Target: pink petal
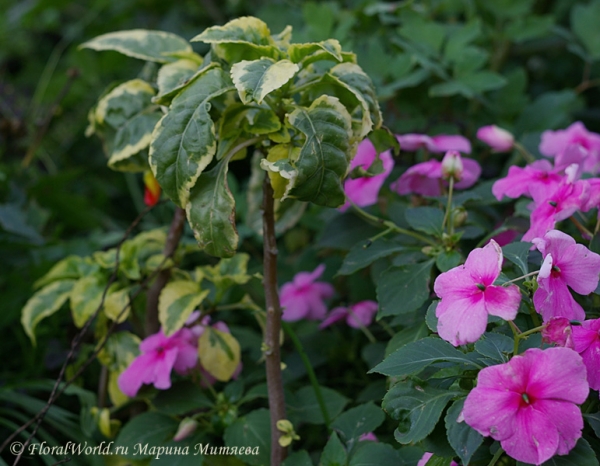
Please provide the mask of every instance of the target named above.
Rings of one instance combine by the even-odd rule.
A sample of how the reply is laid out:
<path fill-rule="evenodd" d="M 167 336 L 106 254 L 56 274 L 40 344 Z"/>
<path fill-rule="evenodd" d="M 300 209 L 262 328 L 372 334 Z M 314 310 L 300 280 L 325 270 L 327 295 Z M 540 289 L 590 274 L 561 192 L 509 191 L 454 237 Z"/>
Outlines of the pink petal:
<path fill-rule="evenodd" d="M 436 316 L 438 316 L 438 333 L 441 338 L 449 342 L 455 346 L 458 346 L 477 341 L 485 331 L 487 324 L 487 314 L 483 299 L 464 298 L 453 300 L 442 300 L 438 305 L 436 311 Z"/>
<path fill-rule="evenodd" d="M 556 454 L 561 455 L 566 455 L 570 450 L 574 448 L 578 440 L 582 436 L 583 420 L 581 409 L 573 403 L 554 400 L 541 400 L 535 403 L 535 409 L 541 411 L 553 425 L 558 435 L 558 446 Z"/>
<path fill-rule="evenodd" d="M 543 317 L 544 323 L 553 317 L 565 317 L 571 320 L 578 320 L 580 321 L 585 319 L 585 312 L 581 307 L 574 299 L 570 293 L 565 282 L 559 278 L 550 277 L 548 278 L 538 278 L 538 288 L 535 293 L 533 299 L 535 308 Z"/>
<path fill-rule="evenodd" d="M 348 314 L 348 310 L 344 307 L 337 307 L 332 309 L 330 313 L 323 321 L 319 326 L 319 329 L 323 329 L 339 321 L 344 319 Z"/>
<path fill-rule="evenodd" d="M 474 185 L 479 178 L 481 174 L 481 167 L 478 162 L 472 159 L 467 158 L 463 158 L 462 160 L 464 168 L 462 174 L 462 179 L 455 184 L 455 188 L 460 189 L 466 189 Z"/>
<path fill-rule="evenodd" d="M 350 307 L 347 317 L 347 323 L 350 327 L 359 328 L 362 326 L 367 327 L 372 323 L 374 315 L 377 313 L 378 305 L 375 301 L 366 300 L 368 301 L 362 301 Z"/>
<path fill-rule="evenodd" d="M 463 416 L 466 423 L 484 436 L 490 436 L 496 440 L 502 440 L 512 437 L 515 431 L 515 427 L 513 421 L 521 402 L 521 397 L 518 393 L 494 388 L 482 387 L 480 381 L 482 373 L 490 368 L 486 368 L 481 371 L 479 375 L 478 387 L 470 392 L 465 401 L 463 412 Z"/>
<path fill-rule="evenodd" d="M 505 320 L 514 320 L 516 317 L 521 299 L 521 293 L 519 288 L 515 285 L 509 285 L 508 287 L 498 286 L 491 286 L 487 287 L 484 293 L 485 307 L 488 314 L 500 317 Z"/>
<path fill-rule="evenodd" d="M 434 291 L 438 297 L 449 300 L 460 299 L 478 294 L 481 294 L 470 274 L 470 270 L 466 268 L 465 263 L 439 275 L 434 282 Z M 441 312 L 438 305 L 438 313 Z"/>
<path fill-rule="evenodd" d="M 395 135 L 400 145 L 401 151 L 410 151 L 410 152 L 418 150 L 420 148 L 426 148 L 431 151 L 435 151 L 435 146 L 432 139 L 428 136 L 420 134 L 408 133 L 410 134 L 399 135 Z"/>
<path fill-rule="evenodd" d="M 476 137 L 486 143 L 496 152 L 505 152 L 512 149 L 514 142 L 514 138 L 511 133 L 495 125 L 490 125 L 479 128 L 477 132 Z"/>
<path fill-rule="evenodd" d="M 411 167 L 397 180 L 390 185 L 391 189 L 402 195 L 413 193 L 434 197 L 441 194 L 440 182 L 441 176 L 441 163 L 435 159 L 429 161 L 417 164 Z"/>
<path fill-rule="evenodd" d="M 471 153 L 471 145 L 468 139 L 462 136 L 458 135 L 437 135 L 432 138 L 435 148 L 432 152 L 444 152 L 454 150 L 469 154 Z"/>
<path fill-rule="evenodd" d="M 144 383 L 151 383 L 153 380 L 155 358 L 155 354 L 142 354 L 133 360 L 129 367 L 119 375 L 117 383 L 122 392 L 129 397 L 134 397 Z"/>
<path fill-rule="evenodd" d="M 588 349 L 589 346 L 600 340 L 600 319 L 596 319 L 592 320 L 586 320 L 579 326 L 573 326 L 572 331 L 575 352 L 581 353 Z"/>
<path fill-rule="evenodd" d="M 156 389 L 167 389 L 171 387 L 171 378 L 170 380 L 171 373 L 179 352 L 178 348 L 173 348 L 164 351 L 161 355 L 157 357 L 154 367 L 154 378 L 153 382 Z"/>
<path fill-rule="evenodd" d="M 285 301 L 281 298 L 281 305 L 283 309 L 282 320 L 289 322 L 297 321 L 304 318 L 308 315 L 309 309 L 308 304 L 305 300 L 299 299 L 286 299 Z"/>
<path fill-rule="evenodd" d="M 569 248 L 569 253 L 556 260 L 555 264 L 560 268 L 560 274 L 566 284 L 579 294 L 587 295 L 593 292 L 598 285 L 600 270 L 600 255 L 592 252 L 582 244 L 577 244 Z"/>
<path fill-rule="evenodd" d="M 502 251 L 498 244 L 495 241 L 491 240 L 485 247 L 472 250 L 465 263 L 465 267 L 469 272 L 474 283 L 482 284 L 486 286 L 492 285 L 500 273 L 503 260 Z"/>
<path fill-rule="evenodd" d="M 143 340 L 140 344 L 140 351 L 143 353 L 149 353 L 159 348 L 163 348 L 169 346 L 169 338 L 164 335 L 164 334 L 161 328 L 158 333 L 149 336 Z"/>

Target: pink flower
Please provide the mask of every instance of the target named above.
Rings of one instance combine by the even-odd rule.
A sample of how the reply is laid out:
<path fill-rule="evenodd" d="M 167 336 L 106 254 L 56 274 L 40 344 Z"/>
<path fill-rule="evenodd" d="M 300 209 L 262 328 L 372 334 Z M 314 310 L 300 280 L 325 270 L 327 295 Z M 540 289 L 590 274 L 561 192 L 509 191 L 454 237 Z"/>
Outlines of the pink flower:
<path fill-rule="evenodd" d="M 590 185 L 586 180 L 574 180 L 574 173 L 577 169 L 577 165 L 572 165 L 566 169 L 567 174 L 551 195 L 546 196 L 539 190 L 534 196 L 535 208 L 532 213 L 530 219 L 531 223 L 530 228 L 523 236 L 522 241 L 530 241 L 534 238 L 543 236 L 548 231 L 554 228 L 557 222 L 565 219 L 569 217 L 578 210 L 584 210 L 589 201 Z"/>
<path fill-rule="evenodd" d="M 396 135 L 402 151 L 415 151 L 421 148 L 426 148 L 429 152 L 440 153 L 452 150 L 460 151 L 467 154 L 471 152 L 471 146 L 469 141 L 461 135 L 440 135 L 432 137 L 421 134 L 408 133 L 410 134 Z"/>
<path fill-rule="evenodd" d="M 374 433 L 373 432 L 369 432 L 361 435 L 358 439 L 359 443 L 361 441 L 367 441 L 378 442 L 378 440 Z"/>
<path fill-rule="evenodd" d="M 442 178 L 447 179 L 452 177 L 455 181 L 459 181 L 462 179 L 464 167 L 462 159 L 459 152 L 455 151 L 448 151 L 445 155 L 441 163 Z"/>
<path fill-rule="evenodd" d="M 311 273 L 303 272 L 297 273 L 292 282 L 282 285 L 280 293 L 281 297 L 280 299 L 283 310 L 283 320 L 288 321 L 296 321 L 301 319 L 322 320 L 325 316 L 327 312 L 327 307 L 323 300 L 333 297 L 334 291 L 333 286 L 325 282 L 315 281 L 321 276 L 325 269 L 325 265 L 321 264 Z"/>
<path fill-rule="evenodd" d="M 441 195 L 441 183 L 448 184 L 442 180 L 442 162 L 435 160 L 431 160 L 411 166 L 399 179 L 392 183 L 390 187 L 399 194 L 403 195 L 413 193 L 434 197 Z M 465 189 L 471 187 L 478 179 L 481 173 L 481 167 L 475 160 L 467 158 L 462 158 L 463 167 L 462 178 L 460 181 L 455 183 L 454 187 L 458 189 Z"/>
<path fill-rule="evenodd" d="M 426 466 L 429 460 L 433 455 L 433 453 L 427 452 L 426 452 L 416 465 L 419 466 Z M 455 461 L 451 461 L 450 466 L 458 466 L 458 465 Z"/>
<path fill-rule="evenodd" d="M 580 354 L 587 369 L 588 380 L 590 387 L 595 390 L 600 390 L 600 319 L 595 319 L 582 322 L 581 326 L 572 326 L 572 335 L 574 346 L 574 350 Z"/>
<path fill-rule="evenodd" d="M 167 389 L 171 387 L 171 372 L 174 368 L 177 373 L 182 374 L 196 365 L 198 359 L 197 352 L 197 338 L 190 329 L 183 328 L 169 337 L 165 336 L 162 329 L 157 333 L 146 338 L 140 344 L 141 353 L 118 378 L 118 385 L 122 392 L 129 397 L 134 397 L 143 384 L 152 384 L 158 389 Z"/>
<path fill-rule="evenodd" d="M 456 346 L 477 341 L 485 331 L 487 324 L 488 314 L 500 317 L 506 320 L 512 320 L 516 317 L 521 297 L 519 289 L 516 285 L 502 286 L 492 285 L 500 274 L 503 258 L 500 246 L 492 240 L 483 248 L 479 248 L 472 250 L 464 264 L 439 275 L 434 284 L 434 291 L 441 299 L 436 310 L 436 315 L 439 319 L 438 326 L 438 332 L 441 338 Z"/>
<path fill-rule="evenodd" d="M 572 335 L 572 327 L 568 318 L 562 317 L 551 317 L 542 330 L 542 336 L 544 341 L 548 343 L 553 343 L 563 347 L 574 349 L 574 345 Z"/>
<path fill-rule="evenodd" d="M 490 125 L 479 128 L 477 132 L 476 137 L 487 144 L 496 152 L 506 152 L 512 149 L 514 142 L 514 138 L 511 133 L 495 125 Z"/>
<path fill-rule="evenodd" d="M 548 196 L 553 193 L 563 178 L 562 176 L 554 172 L 551 163 L 545 160 L 539 160 L 523 168 L 516 166 L 511 166 L 507 176 L 496 181 L 492 187 L 492 192 L 499 201 L 504 196 L 512 198 L 517 198 L 523 195 L 539 198 Z"/>
<path fill-rule="evenodd" d="M 584 150 L 586 154 L 583 168 L 588 172 L 597 173 L 600 160 L 600 134 L 589 132 L 581 122 L 576 122 L 564 130 L 558 130 L 556 131 L 548 130 L 542 133 L 539 149 L 542 154 L 552 158 L 564 152 L 571 146 L 578 146 Z"/>
<path fill-rule="evenodd" d="M 327 327 L 338 321 L 345 319 L 348 326 L 355 328 L 366 327 L 370 325 L 378 309 L 378 305 L 375 301 L 365 300 L 348 307 L 337 307 L 332 310 L 327 318 L 320 324 L 319 328 L 322 329 Z"/>
<path fill-rule="evenodd" d="M 577 320 L 581 321 L 585 319 L 585 313 L 582 307 L 575 301 L 568 288 L 569 287 L 580 294 L 587 295 L 594 291 L 598 285 L 600 270 L 600 255 L 592 252 L 584 246 L 576 243 L 572 237 L 558 230 L 551 230 L 545 234 L 543 238 L 533 238 L 533 243 L 542 254 L 544 259 L 538 278 L 538 288 L 535 293 L 533 299 L 536 310 L 542 315 L 545 322 L 549 321 L 551 317 L 564 317 L 570 320 Z"/>
<path fill-rule="evenodd" d="M 555 455 L 565 455 L 575 446 L 582 433 L 583 417 L 577 405 L 585 401 L 589 392 L 585 367 L 581 357 L 571 349 L 558 347 L 542 350 L 534 348 L 514 357 L 507 363 L 485 368 L 479 372 L 477 385 L 466 398 L 462 415 L 467 424 L 485 436 L 489 436 L 498 441 L 509 456 L 519 461 L 539 465 Z"/>
<path fill-rule="evenodd" d="M 371 177 L 363 177 L 352 179 L 347 179 L 344 184 L 344 189 L 347 199 L 361 207 L 376 204 L 379 191 L 385 180 L 390 173 L 394 164 L 390 150 L 379 154 L 385 172 Z M 360 166 L 366 170 L 370 167 L 375 160 L 377 154 L 375 148 L 369 139 L 365 139 L 359 144 L 356 155 L 350 164 L 350 170 Z M 339 210 L 344 211 L 351 205 L 348 200 Z"/>

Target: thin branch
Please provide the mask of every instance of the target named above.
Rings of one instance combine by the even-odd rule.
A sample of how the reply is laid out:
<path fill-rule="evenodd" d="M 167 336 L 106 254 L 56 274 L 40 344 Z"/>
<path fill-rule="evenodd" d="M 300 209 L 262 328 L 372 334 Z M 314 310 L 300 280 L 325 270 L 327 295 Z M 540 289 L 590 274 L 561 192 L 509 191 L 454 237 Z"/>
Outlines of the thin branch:
<path fill-rule="evenodd" d="M 264 274 L 263 285 L 265 292 L 266 309 L 267 313 L 264 340 L 264 351 L 266 367 L 267 384 L 271 424 L 271 466 L 279 466 L 287 456 L 287 449 L 279 444 L 281 433 L 277 428 L 277 421 L 285 419 L 285 402 L 281 369 L 280 341 L 281 321 L 281 310 L 277 284 L 277 248 L 275 232 L 274 209 L 273 189 L 266 173 L 263 185 L 263 235 L 264 257 Z"/>

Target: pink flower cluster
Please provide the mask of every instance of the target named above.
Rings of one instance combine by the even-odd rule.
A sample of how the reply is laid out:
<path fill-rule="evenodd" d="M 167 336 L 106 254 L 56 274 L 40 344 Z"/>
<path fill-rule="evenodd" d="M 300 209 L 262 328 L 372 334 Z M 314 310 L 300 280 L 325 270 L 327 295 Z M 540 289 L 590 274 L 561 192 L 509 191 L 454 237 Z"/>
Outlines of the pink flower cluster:
<path fill-rule="evenodd" d="M 553 229 L 556 223 L 569 217 L 577 211 L 586 212 L 600 204 L 600 179 L 579 179 L 583 173 L 596 174 L 600 168 L 600 135 L 589 132 L 578 121 L 565 130 L 543 132 L 540 147 L 540 153 L 554 158 L 554 167 L 548 160 L 538 160 L 523 168 L 515 166 L 510 168 L 507 176 L 495 182 L 491 191 L 499 201 L 505 196 L 513 198 L 527 196 L 533 199 L 530 229 L 523 235 L 523 241 L 530 241 L 534 238 L 543 236 L 547 231 Z"/>
<path fill-rule="evenodd" d="M 209 324 L 210 319 L 207 315 L 200 324 L 188 328 L 184 327 L 167 338 L 161 328 L 157 333 L 146 338 L 140 344 L 141 354 L 135 358 L 126 370 L 121 373 L 118 379 L 118 385 L 121 391 L 129 397 L 134 397 L 143 384 L 153 384 L 155 388 L 163 390 L 171 388 L 171 374 L 173 370 L 182 375 L 189 373 L 192 369 L 196 368 L 203 374 L 202 386 L 215 384 L 216 380 L 198 363 L 198 339 Z M 211 327 L 226 333 L 230 333 L 229 329 L 224 322 L 217 322 Z M 191 323 L 199 317 L 200 313 L 195 311 L 186 322 Z M 241 362 L 233 376 L 237 377 L 242 370 Z"/>

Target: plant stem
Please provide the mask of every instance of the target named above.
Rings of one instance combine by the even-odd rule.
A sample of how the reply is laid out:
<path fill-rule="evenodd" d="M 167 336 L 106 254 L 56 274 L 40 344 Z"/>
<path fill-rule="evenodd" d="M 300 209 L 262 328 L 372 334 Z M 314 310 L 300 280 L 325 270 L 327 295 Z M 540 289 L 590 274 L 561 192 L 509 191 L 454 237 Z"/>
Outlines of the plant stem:
<path fill-rule="evenodd" d="M 393 231 L 397 233 L 407 235 L 433 246 L 438 246 L 438 244 L 432 240 L 415 232 L 401 228 L 391 221 L 385 220 L 370 214 L 354 203 L 350 200 L 348 200 L 357 213 L 361 216 L 375 225 L 385 227 L 387 234 L 387 230 Z"/>
<path fill-rule="evenodd" d="M 494 466 L 500 458 L 501 456 L 504 452 L 503 448 L 499 447 L 499 448 L 494 455 L 488 466 Z"/>
<path fill-rule="evenodd" d="M 273 189 L 268 176 L 266 173 L 263 185 L 263 204 L 262 209 L 263 224 L 264 274 L 263 283 L 267 313 L 264 340 L 267 384 L 271 423 L 271 466 L 279 466 L 287 455 L 287 449 L 279 444 L 281 433 L 277 428 L 277 422 L 286 418 L 285 409 L 285 402 L 281 369 L 280 341 L 281 319 L 281 310 L 277 284 L 277 248 L 275 232 Z"/>
<path fill-rule="evenodd" d="M 514 146 L 522 157 L 524 158 L 527 163 L 531 163 L 535 162 L 535 158 L 524 146 L 517 142 L 514 142 Z"/>
<path fill-rule="evenodd" d="M 454 183 L 454 176 L 449 176 L 449 186 L 447 204 L 445 214 L 443 220 L 442 227 L 442 231 L 444 231 L 447 221 L 449 225 L 448 234 L 452 236 L 454 228 L 453 220 L 451 217 L 452 203 L 452 199 Z"/>
<path fill-rule="evenodd" d="M 535 271 L 531 272 L 522 276 L 515 278 L 506 282 L 502 284 L 502 286 L 506 286 L 519 280 L 535 275 L 539 274 L 539 271 Z"/>
<path fill-rule="evenodd" d="M 170 268 L 161 270 L 149 290 L 147 295 L 146 312 L 144 334 L 147 336 L 157 333 L 160 328 L 158 305 L 160 293 L 167 283 L 170 277 Z M 163 252 L 166 259 L 172 257 L 176 250 L 182 235 L 186 217 L 185 211 L 177 206 L 172 221 Z"/>
<path fill-rule="evenodd" d="M 330 420 L 318 380 L 309 359 L 304 350 L 302 344 L 293 330 L 290 325 L 285 322 L 282 322 L 283 329 L 292 341 L 301 358 L 306 369 L 318 403 L 326 425 L 329 429 Z"/>

